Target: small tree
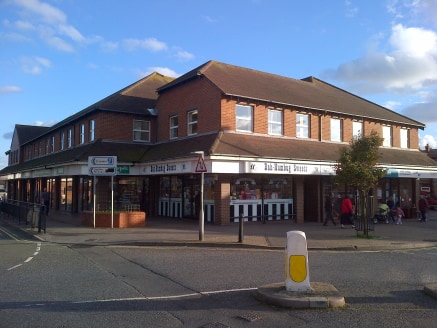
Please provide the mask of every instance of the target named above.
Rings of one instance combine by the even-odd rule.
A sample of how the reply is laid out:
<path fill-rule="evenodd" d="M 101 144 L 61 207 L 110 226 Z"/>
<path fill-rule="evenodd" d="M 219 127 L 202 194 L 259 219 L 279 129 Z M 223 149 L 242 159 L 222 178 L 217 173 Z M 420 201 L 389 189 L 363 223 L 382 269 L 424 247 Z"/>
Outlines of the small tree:
<path fill-rule="evenodd" d="M 335 182 L 342 183 L 355 187 L 361 200 L 361 213 L 363 221 L 364 234 L 368 237 L 368 226 L 366 208 L 367 210 L 367 194 L 370 189 L 377 184 L 378 180 L 386 174 L 386 170 L 377 166 L 379 160 L 381 156 L 378 150 L 384 140 L 373 129 L 369 136 L 361 135 L 354 137 L 350 143 L 350 147 L 343 147 L 340 151 L 340 157 L 335 167 L 336 173 Z"/>

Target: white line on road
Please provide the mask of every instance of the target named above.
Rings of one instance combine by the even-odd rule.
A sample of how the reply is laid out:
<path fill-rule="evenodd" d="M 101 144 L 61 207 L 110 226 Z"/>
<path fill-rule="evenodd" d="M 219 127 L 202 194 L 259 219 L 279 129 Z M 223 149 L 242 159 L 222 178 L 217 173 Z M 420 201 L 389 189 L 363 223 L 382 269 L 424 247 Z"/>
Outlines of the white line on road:
<path fill-rule="evenodd" d="M 27 258 L 24 262 L 25 263 L 27 263 L 31 261 L 35 256 L 39 254 L 41 247 L 41 243 L 37 243 L 36 251 L 33 254 L 33 256 Z M 18 264 L 18 265 L 13 266 L 7 269 L 7 271 L 9 271 L 17 268 L 21 266 L 22 266 L 22 264 Z"/>

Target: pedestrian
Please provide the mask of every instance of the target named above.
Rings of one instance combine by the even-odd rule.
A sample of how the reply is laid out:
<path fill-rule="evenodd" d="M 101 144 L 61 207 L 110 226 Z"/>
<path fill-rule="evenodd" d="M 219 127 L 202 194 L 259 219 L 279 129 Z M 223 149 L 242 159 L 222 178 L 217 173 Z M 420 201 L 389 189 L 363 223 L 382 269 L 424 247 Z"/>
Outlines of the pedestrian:
<path fill-rule="evenodd" d="M 344 229 L 346 224 L 347 225 L 352 225 L 352 228 L 356 228 L 355 227 L 352 220 L 353 214 L 353 206 L 352 202 L 350 198 L 346 193 L 342 201 L 341 212 L 341 228 Z"/>
<path fill-rule="evenodd" d="M 389 196 L 389 197 L 386 203 L 390 210 L 388 214 L 389 219 L 394 223 L 395 223 L 395 218 L 394 214 L 395 208 L 395 204 L 392 196 Z"/>
<path fill-rule="evenodd" d="M 405 217 L 405 213 L 404 212 L 401 208 L 399 203 L 398 203 L 395 211 L 396 217 L 396 224 L 401 225 L 402 225 L 402 217 Z"/>
<path fill-rule="evenodd" d="M 48 216 L 49 210 L 50 198 L 50 194 L 45 187 L 41 195 L 41 204 L 44 205 L 44 209 L 46 214 L 46 216 Z"/>
<path fill-rule="evenodd" d="M 427 221 L 426 214 L 428 207 L 428 203 L 424 195 L 422 195 L 420 196 L 419 205 L 418 203 L 419 210 L 421 215 L 420 222 L 425 222 Z"/>
<path fill-rule="evenodd" d="M 334 193 L 331 192 L 327 197 L 326 197 L 324 206 L 325 210 L 325 219 L 323 224 L 325 227 L 330 219 L 335 226 L 336 224 L 336 223 L 333 216 L 334 208 L 334 201 L 335 203 Z"/>

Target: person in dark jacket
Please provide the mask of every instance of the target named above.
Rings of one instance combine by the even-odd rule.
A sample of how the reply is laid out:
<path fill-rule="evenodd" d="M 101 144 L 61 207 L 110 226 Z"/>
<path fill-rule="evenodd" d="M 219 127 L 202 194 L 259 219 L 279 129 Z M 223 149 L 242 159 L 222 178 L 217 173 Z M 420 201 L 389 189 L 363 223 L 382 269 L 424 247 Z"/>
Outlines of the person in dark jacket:
<path fill-rule="evenodd" d="M 331 192 L 327 197 L 326 197 L 324 206 L 325 212 L 325 219 L 323 225 L 326 226 L 329 220 L 330 222 L 330 219 L 335 226 L 336 224 L 336 223 L 333 216 L 335 202 L 334 193 Z"/>

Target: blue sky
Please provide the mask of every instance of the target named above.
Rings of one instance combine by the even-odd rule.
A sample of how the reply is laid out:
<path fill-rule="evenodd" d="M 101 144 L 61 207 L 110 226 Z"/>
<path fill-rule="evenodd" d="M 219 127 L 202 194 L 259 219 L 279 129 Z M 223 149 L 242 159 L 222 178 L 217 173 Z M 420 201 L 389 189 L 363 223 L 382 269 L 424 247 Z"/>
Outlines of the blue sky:
<path fill-rule="evenodd" d="M 428 144 L 437 149 L 437 0 L 250 0 L 0 0 L 0 169 L 7 165 L 7 158 L 4 153 L 9 150 L 15 124 L 50 126 L 155 71 L 176 77 L 210 60 L 214 60 L 298 79 L 311 75 L 426 124 L 426 129 L 420 132 L 420 148 Z"/>

